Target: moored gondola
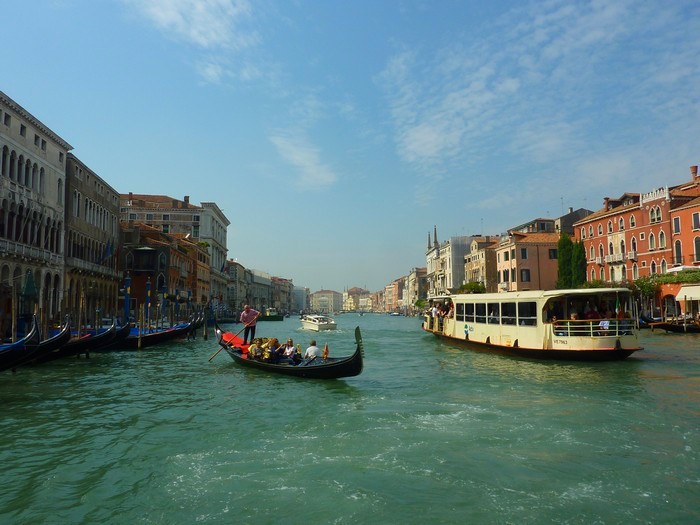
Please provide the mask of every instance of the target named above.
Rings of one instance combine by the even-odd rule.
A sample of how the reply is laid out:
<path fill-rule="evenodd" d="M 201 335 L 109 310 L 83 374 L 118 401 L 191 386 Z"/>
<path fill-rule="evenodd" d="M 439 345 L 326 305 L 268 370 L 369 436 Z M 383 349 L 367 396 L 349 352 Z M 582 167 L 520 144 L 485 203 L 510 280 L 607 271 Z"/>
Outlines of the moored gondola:
<path fill-rule="evenodd" d="M 302 360 L 299 364 L 279 364 L 253 358 L 248 351 L 249 345 L 243 345 L 242 339 L 235 334 L 222 331 L 217 325 L 216 330 L 219 337 L 219 344 L 238 365 L 274 373 L 304 378 L 321 379 L 333 379 L 356 376 L 362 372 L 364 351 L 360 328 L 356 326 L 355 333 L 356 349 L 352 355 L 345 357 L 328 357 L 324 359 L 320 357 Z"/>
<path fill-rule="evenodd" d="M 39 363 L 43 363 L 66 357 L 82 354 L 87 354 L 91 351 L 94 351 L 113 342 L 118 332 L 115 321 L 111 326 L 101 332 L 89 332 L 81 337 L 73 339 L 68 341 L 60 347 L 50 352 L 45 353 L 37 357 L 35 362 Z M 124 331 L 123 327 L 119 329 Z"/>
<path fill-rule="evenodd" d="M 14 359 L 7 361 L 3 369 L 13 368 L 35 362 L 43 356 L 56 350 L 69 341 L 71 337 L 70 317 L 66 316 L 64 325 L 60 332 L 52 337 L 42 341 L 31 347 L 25 346 L 24 351 L 16 354 Z M 35 315 L 35 323 L 38 327 L 38 322 Z"/>
<path fill-rule="evenodd" d="M 13 343 L 0 345 L 0 371 L 8 370 L 17 366 L 22 360 L 26 356 L 34 353 L 40 342 L 40 330 L 37 316 L 34 314 L 32 325 L 29 331 L 25 337 Z"/>
<path fill-rule="evenodd" d="M 98 350 L 136 350 L 167 342 L 183 337 L 188 334 L 199 318 L 192 317 L 188 322 L 179 324 L 169 328 L 139 334 L 138 328 L 132 329 L 132 333 L 123 339 L 117 339 L 105 347 Z"/>

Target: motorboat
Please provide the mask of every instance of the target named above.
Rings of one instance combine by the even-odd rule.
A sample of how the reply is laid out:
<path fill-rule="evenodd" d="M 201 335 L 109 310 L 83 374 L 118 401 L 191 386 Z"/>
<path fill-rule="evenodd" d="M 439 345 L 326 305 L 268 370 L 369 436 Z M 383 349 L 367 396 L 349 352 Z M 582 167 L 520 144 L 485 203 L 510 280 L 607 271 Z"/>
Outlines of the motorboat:
<path fill-rule="evenodd" d="M 323 315 L 303 315 L 301 319 L 302 328 L 306 330 L 320 332 L 318 331 L 335 330 L 337 327 L 337 323 L 333 318 Z"/>

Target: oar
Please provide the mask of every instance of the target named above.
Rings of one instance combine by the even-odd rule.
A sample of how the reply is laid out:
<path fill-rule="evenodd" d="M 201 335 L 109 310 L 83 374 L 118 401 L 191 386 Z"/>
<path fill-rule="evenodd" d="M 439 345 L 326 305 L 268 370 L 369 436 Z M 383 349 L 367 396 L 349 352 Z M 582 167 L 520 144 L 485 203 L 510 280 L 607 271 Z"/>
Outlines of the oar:
<path fill-rule="evenodd" d="M 254 317 L 254 319 L 245 324 L 243 328 L 234 336 L 236 336 L 240 335 L 251 323 L 255 322 L 255 321 L 259 315 L 259 314 Z M 210 357 L 208 361 L 210 362 L 223 350 L 224 346 L 222 345 L 221 344 L 221 348 L 214 354 Z"/>

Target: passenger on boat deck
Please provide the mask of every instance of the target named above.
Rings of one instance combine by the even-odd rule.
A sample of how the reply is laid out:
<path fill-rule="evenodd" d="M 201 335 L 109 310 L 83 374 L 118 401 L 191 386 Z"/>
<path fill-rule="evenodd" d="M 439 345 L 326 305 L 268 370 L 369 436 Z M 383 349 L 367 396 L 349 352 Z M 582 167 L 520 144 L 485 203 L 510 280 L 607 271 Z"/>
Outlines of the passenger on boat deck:
<path fill-rule="evenodd" d="M 601 315 L 599 313 L 597 309 L 594 304 L 593 308 L 592 306 L 589 311 L 585 314 L 585 318 L 591 320 L 597 319 L 601 319 Z"/>
<path fill-rule="evenodd" d="M 304 357 L 305 359 L 315 357 L 321 357 L 322 355 L 322 351 L 317 345 L 316 347 L 316 343 L 315 339 L 310 341 L 310 345 L 306 350 Z"/>
<path fill-rule="evenodd" d="M 450 318 L 454 318 L 454 303 L 450 303 L 448 312 L 447 313 L 446 317 Z"/>

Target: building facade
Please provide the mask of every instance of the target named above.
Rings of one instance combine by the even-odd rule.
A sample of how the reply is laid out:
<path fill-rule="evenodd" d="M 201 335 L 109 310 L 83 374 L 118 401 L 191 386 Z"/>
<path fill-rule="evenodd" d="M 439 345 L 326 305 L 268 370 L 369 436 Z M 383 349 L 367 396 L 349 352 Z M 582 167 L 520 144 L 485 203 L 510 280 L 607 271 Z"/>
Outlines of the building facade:
<path fill-rule="evenodd" d="M 313 312 L 321 314 L 332 315 L 342 310 L 342 294 L 338 292 L 330 290 L 319 290 L 319 291 L 312 293 L 310 297 L 312 313 Z"/>
<path fill-rule="evenodd" d="M 101 324 L 103 319 L 113 319 L 118 315 L 117 299 L 122 277 L 118 262 L 122 244 L 119 223 L 119 193 L 70 152 L 68 153 L 66 168 L 66 204 L 65 280 L 62 311 L 70 314 L 74 323 Z"/>
<path fill-rule="evenodd" d="M 587 281 L 600 280 L 611 282 L 633 281 L 639 278 L 667 272 L 672 268 L 681 268 L 694 256 L 690 249 L 694 244 L 693 214 L 697 212 L 697 205 L 692 203 L 700 196 L 700 184 L 696 169 L 691 168 L 691 181 L 672 187 L 665 186 L 645 193 L 626 193 L 616 199 L 605 197 L 603 208 L 575 223 L 575 239 L 584 244 L 587 260 Z M 683 223 L 689 224 L 686 228 L 681 227 Z"/>
<path fill-rule="evenodd" d="M 496 249 L 498 292 L 533 290 L 546 290 L 556 288 L 558 276 L 558 249 L 559 233 L 524 233 L 520 231 L 511 231 L 509 235 L 502 237 Z"/>
<path fill-rule="evenodd" d="M 65 178 L 67 154 L 73 147 L 7 95 L 0 91 L 0 339 L 14 339 L 25 327 L 35 310 L 39 313 L 43 326 L 60 321 L 64 290 L 65 254 Z"/>

